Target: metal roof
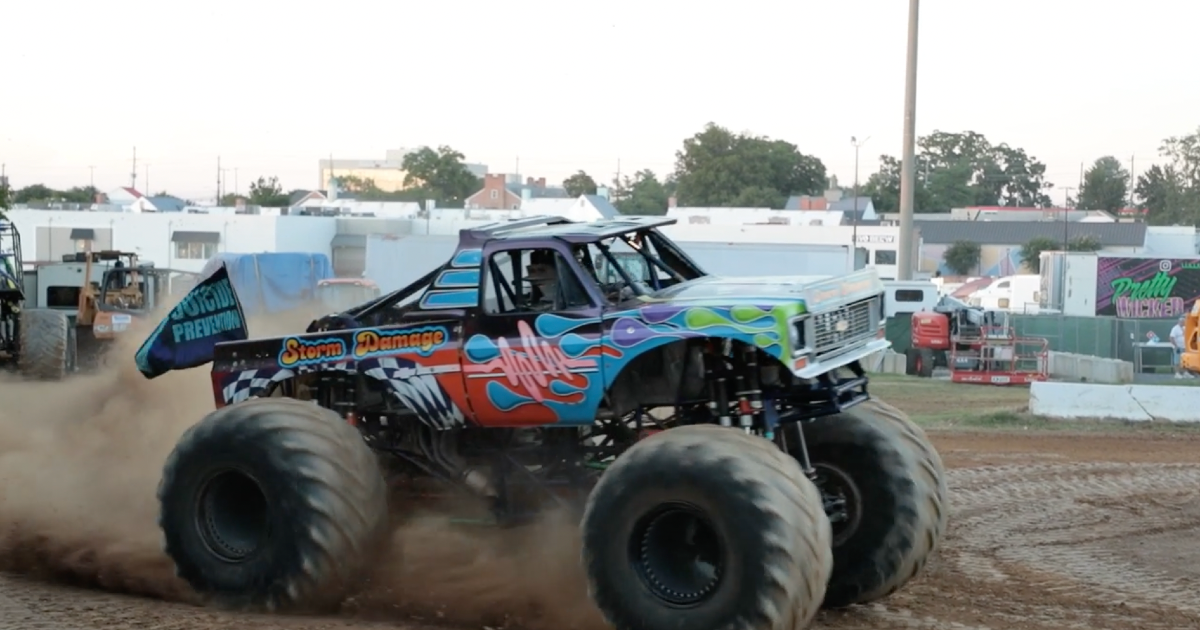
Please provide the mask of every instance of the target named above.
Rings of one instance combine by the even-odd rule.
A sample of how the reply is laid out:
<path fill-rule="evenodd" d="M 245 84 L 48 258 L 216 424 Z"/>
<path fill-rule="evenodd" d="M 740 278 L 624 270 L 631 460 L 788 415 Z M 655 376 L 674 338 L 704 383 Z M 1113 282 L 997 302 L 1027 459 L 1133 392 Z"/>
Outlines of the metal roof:
<path fill-rule="evenodd" d="M 634 231 L 674 224 L 678 220 L 672 217 L 654 216 L 650 217 L 636 216 L 627 216 L 590 222 L 570 222 L 560 217 L 540 216 L 503 223 L 495 223 L 473 229 L 463 230 L 465 237 L 481 241 L 485 240 L 539 238 L 558 238 L 571 242 L 593 242 Z"/>
<path fill-rule="evenodd" d="M 976 242 L 982 245 L 1022 245 L 1036 237 L 1062 238 L 1065 232 L 1068 240 L 1085 235 L 1095 236 L 1104 246 L 1140 247 L 1144 245 L 1147 226 L 1142 223 L 1100 223 L 1029 221 L 918 221 L 913 222 L 920 231 L 922 241 L 927 244 L 951 244 L 958 241 Z"/>

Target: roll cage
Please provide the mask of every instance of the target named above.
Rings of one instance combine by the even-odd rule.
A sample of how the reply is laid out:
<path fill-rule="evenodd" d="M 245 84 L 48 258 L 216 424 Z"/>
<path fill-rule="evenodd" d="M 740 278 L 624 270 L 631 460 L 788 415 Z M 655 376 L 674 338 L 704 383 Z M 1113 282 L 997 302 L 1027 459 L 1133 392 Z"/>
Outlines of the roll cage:
<path fill-rule="evenodd" d="M 673 285 L 709 275 L 672 241 L 658 230 L 660 226 L 674 224 L 677 220 L 659 217 L 625 217 L 589 223 L 579 223 L 556 217 L 533 217 L 526 219 L 464 230 L 460 234 L 460 244 L 453 257 L 408 286 L 337 314 L 340 319 L 350 319 L 361 325 L 383 325 L 425 312 L 443 312 L 456 309 L 422 307 L 421 298 L 445 272 L 458 268 L 478 272 L 478 290 L 491 282 L 496 294 L 515 299 L 526 274 L 520 257 L 509 257 L 507 269 L 502 269 L 494 258 L 482 256 L 485 250 L 552 249 L 569 256 L 583 271 L 581 279 L 588 277 L 602 290 L 621 285 L 640 297 Z M 465 253 L 473 253 L 478 261 L 468 268 L 457 267 L 455 263 Z M 472 305 L 464 308 L 477 308 L 483 302 L 481 298 Z"/>

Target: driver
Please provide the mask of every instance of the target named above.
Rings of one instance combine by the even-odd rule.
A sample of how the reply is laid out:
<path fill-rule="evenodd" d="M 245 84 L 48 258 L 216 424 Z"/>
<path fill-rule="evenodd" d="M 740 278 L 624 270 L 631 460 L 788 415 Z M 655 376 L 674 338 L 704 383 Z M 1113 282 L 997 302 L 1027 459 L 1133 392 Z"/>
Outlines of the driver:
<path fill-rule="evenodd" d="M 532 285 L 531 303 L 530 307 L 535 311 L 552 310 L 558 290 L 557 268 L 554 251 L 548 249 L 532 250 L 530 257 L 530 263 L 526 268 L 526 278 Z"/>

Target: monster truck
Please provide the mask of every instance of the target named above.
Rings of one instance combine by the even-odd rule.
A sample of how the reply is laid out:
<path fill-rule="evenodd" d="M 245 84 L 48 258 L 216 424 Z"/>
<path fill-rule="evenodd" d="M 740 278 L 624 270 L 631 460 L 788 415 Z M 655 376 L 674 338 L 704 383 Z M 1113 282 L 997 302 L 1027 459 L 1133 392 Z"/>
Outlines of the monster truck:
<path fill-rule="evenodd" d="M 304 335 L 216 344 L 211 377 L 218 409 L 186 432 L 167 461 L 159 491 L 165 546 L 181 577 L 216 604 L 259 610 L 310 611 L 336 607 L 371 569 L 396 513 L 405 514 L 404 482 L 448 488 L 485 506 L 500 524 L 516 524 L 548 509 L 580 510 L 584 568 L 595 604 L 617 629 L 804 628 L 821 606 L 842 607 L 888 596 L 917 574 L 943 535 L 947 510 L 941 460 L 920 429 L 894 408 L 870 399 L 861 359 L 886 347 L 882 284 L 871 269 L 836 278 L 720 278 L 707 275 L 659 229 L 675 219 L 627 217 L 585 223 L 537 217 L 464 230 L 452 258 L 408 287 L 314 322 Z M 620 263 L 633 252 L 643 264 Z M 596 276 L 600 262 L 612 273 Z"/>

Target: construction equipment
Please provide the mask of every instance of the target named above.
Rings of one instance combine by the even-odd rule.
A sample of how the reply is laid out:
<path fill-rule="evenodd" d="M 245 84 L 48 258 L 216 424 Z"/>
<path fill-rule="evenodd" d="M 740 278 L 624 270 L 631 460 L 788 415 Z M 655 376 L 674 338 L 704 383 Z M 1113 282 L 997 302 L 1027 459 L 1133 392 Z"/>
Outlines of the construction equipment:
<path fill-rule="evenodd" d="M 1180 366 L 1189 373 L 1200 374 L 1200 300 L 1196 300 L 1185 317 L 1184 330 L 1184 347 L 1180 359 Z"/>
<path fill-rule="evenodd" d="M 932 310 L 916 312 L 912 316 L 911 346 L 906 352 L 906 373 L 929 378 L 937 367 L 948 367 L 952 381 L 957 382 L 1002 385 L 1023 385 L 1047 379 L 1048 363 L 1048 341 L 1043 338 L 1017 336 L 1007 312 L 987 310 L 969 305 L 953 297 L 944 296 Z"/>
<path fill-rule="evenodd" d="M 66 319 L 71 330 L 67 344 L 72 359 L 68 370 L 94 365 L 102 355 L 108 343 L 120 336 L 138 319 L 151 312 L 169 298 L 169 279 L 172 275 L 189 273 L 156 268 L 151 262 L 140 262 L 136 253 L 111 250 L 92 251 L 88 245 L 84 251 L 63 255 L 58 262 L 34 263 L 23 277 L 25 295 L 31 306 L 60 314 Z"/>
<path fill-rule="evenodd" d="M 74 369 L 75 359 L 73 330 L 66 314 L 49 309 L 37 308 L 37 304 L 26 305 L 27 292 L 20 233 L 14 224 L 0 221 L 0 365 L 15 366 L 23 373 L 36 378 L 58 379 Z"/>

